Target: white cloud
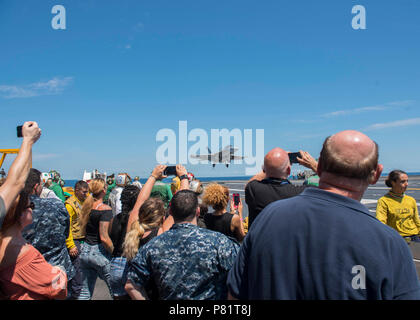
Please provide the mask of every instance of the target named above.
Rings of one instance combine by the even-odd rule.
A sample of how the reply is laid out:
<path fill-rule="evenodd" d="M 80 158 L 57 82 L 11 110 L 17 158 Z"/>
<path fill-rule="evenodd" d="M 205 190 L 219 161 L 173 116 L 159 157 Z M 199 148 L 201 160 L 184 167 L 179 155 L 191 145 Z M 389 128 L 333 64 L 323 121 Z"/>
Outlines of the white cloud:
<path fill-rule="evenodd" d="M 25 98 L 46 95 L 52 95 L 61 93 L 64 89 L 72 83 L 73 79 L 72 77 L 66 77 L 62 78 L 58 77 L 54 77 L 54 78 L 45 82 L 39 82 L 33 83 L 26 85 L 21 86 L 5 85 L 0 85 L 0 96 L 7 99 L 18 98 Z"/>
<path fill-rule="evenodd" d="M 4 85 L 0 85 L 0 95 L 4 98 L 17 98 L 15 97 L 23 98 L 30 97 L 34 96 L 34 92 L 28 90 L 21 87 Z"/>
<path fill-rule="evenodd" d="M 402 107 L 411 105 L 416 101 L 410 100 L 407 100 L 403 101 L 398 101 L 387 103 L 383 105 L 371 106 L 364 107 L 352 109 L 343 110 L 339 110 L 334 112 L 327 113 L 320 116 L 326 118 L 336 117 L 341 116 L 353 115 L 368 112 L 377 111 L 381 111 L 389 109 L 396 107 Z"/>
<path fill-rule="evenodd" d="M 137 32 L 142 32 L 144 29 L 144 24 L 141 22 L 137 22 L 135 26 L 133 28 L 134 31 Z"/>
<path fill-rule="evenodd" d="M 331 117 L 344 116 L 349 115 L 358 114 L 366 112 L 377 111 L 381 111 L 386 109 L 389 107 L 381 106 L 371 106 L 369 107 L 365 107 L 353 109 L 344 110 L 334 111 L 336 112 L 327 113 L 320 116 L 324 117 L 328 117 L 327 118 Z"/>
<path fill-rule="evenodd" d="M 364 130 L 370 130 L 377 130 L 386 128 L 399 127 L 403 127 L 416 125 L 420 125 L 420 118 L 415 118 L 411 119 L 401 120 L 391 122 L 383 123 L 379 123 L 371 125 Z"/>

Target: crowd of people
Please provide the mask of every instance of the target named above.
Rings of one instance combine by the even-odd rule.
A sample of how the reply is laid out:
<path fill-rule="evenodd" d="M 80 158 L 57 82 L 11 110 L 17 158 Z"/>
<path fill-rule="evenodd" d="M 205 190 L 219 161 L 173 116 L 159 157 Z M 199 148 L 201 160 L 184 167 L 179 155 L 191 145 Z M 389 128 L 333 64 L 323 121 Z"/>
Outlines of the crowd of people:
<path fill-rule="evenodd" d="M 76 182 L 73 195 L 63 192 L 56 174 L 51 181 L 43 181 L 41 172 L 31 167 L 32 147 L 40 137 L 41 131 L 36 122 L 26 122 L 22 128 L 23 140 L 19 152 L 0 188 L 0 296 L 4 299 L 64 299 L 87 300 L 92 298 L 97 278 L 104 280 L 111 296 L 115 300 L 142 299 L 242 299 L 420 299 L 420 285 L 408 243 L 419 240 L 420 224 L 416 200 L 405 194 L 408 184 L 408 174 L 401 170 L 392 171 L 385 182 L 390 191 L 379 199 L 375 217 L 360 201 L 368 186 L 377 183 L 384 167 L 379 163 L 378 145 L 363 133 L 356 131 L 343 131 L 326 138 L 317 161 L 306 151 L 300 151 L 299 164 L 311 170 L 318 179 L 316 183 L 292 184 L 288 179 L 292 170 L 288 153 L 277 146 L 265 155 L 263 170 L 249 180 L 245 188 L 245 201 L 248 207 L 248 218 L 243 218 L 243 200 L 235 201 L 228 188 L 215 182 L 205 186 L 181 165 L 176 165 L 176 175 L 170 185 L 164 182 L 166 165 L 156 165 L 143 186 L 138 176 L 132 181 L 128 173 Z"/>

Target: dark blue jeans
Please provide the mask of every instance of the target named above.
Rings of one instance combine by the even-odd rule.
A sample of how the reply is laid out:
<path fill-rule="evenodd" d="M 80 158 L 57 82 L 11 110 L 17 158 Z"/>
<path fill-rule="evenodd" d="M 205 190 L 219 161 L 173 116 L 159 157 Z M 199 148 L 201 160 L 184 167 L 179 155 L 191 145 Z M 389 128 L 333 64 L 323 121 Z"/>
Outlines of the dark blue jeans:
<path fill-rule="evenodd" d="M 110 273 L 111 277 L 110 281 L 112 289 L 114 296 L 120 297 L 122 296 L 126 296 L 129 294 L 125 291 L 124 287 L 127 281 L 128 269 L 128 265 L 125 257 L 115 257 L 111 259 L 111 264 Z"/>

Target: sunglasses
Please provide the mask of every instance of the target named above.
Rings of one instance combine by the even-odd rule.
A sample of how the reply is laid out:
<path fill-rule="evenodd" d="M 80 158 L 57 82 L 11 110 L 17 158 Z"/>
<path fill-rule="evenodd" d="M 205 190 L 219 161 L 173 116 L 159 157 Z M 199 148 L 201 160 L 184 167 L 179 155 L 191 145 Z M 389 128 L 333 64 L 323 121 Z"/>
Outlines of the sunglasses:
<path fill-rule="evenodd" d="M 28 205 L 25 209 L 31 208 L 33 211 L 35 208 L 35 204 L 32 202 L 30 202 L 29 207 Z"/>

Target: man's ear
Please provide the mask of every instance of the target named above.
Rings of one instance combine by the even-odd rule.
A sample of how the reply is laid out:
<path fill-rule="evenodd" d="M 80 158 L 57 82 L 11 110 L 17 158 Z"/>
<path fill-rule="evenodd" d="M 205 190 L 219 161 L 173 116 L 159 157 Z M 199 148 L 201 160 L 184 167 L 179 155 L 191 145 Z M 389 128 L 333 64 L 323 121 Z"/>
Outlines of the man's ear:
<path fill-rule="evenodd" d="M 200 206 L 198 206 L 196 210 L 196 216 L 199 217 L 200 215 L 200 211 L 201 213 L 200 208 Z"/>
<path fill-rule="evenodd" d="M 383 170 L 383 165 L 379 163 L 375 171 L 372 171 L 372 172 L 368 180 L 369 184 L 374 185 L 379 179 L 381 175 Z"/>
<path fill-rule="evenodd" d="M 287 176 L 289 176 L 291 172 L 291 167 L 289 164 L 286 171 L 287 172 Z"/>
<path fill-rule="evenodd" d="M 321 167 L 322 160 L 321 157 L 318 159 L 318 163 L 316 172 L 319 178 L 320 177 L 321 177 L 322 172 Z"/>

